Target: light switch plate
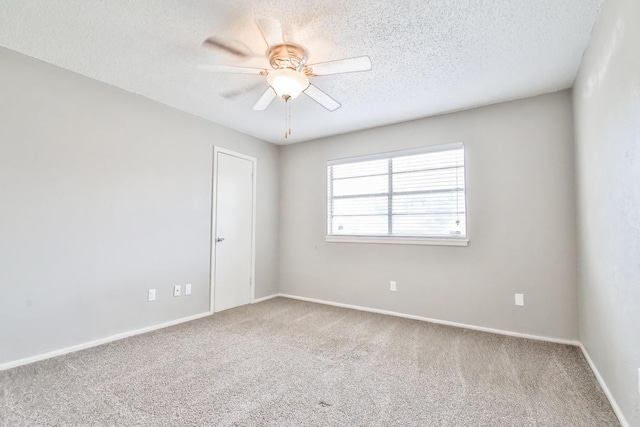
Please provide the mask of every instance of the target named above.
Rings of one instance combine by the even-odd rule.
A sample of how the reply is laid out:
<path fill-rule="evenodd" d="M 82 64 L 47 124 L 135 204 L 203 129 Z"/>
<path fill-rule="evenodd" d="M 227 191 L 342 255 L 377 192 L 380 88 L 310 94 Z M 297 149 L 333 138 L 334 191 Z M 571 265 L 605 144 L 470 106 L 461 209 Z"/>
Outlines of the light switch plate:
<path fill-rule="evenodd" d="M 156 300 L 156 289 L 149 289 L 148 292 L 148 302 L 151 302 Z"/>
<path fill-rule="evenodd" d="M 390 281 L 390 291 L 395 291 L 393 292 L 397 291 L 397 285 L 395 281 Z"/>
<path fill-rule="evenodd" d="M 185 284 L 185 296 L 188 295 L 190 295 L 192 291 L 191 288 L 192 285 L 189 283 L 187 284 Z"/>
<path fill-rule="evenodd" d="M 515 293 L 515 305 L 518 306 L 523 306 L 525 305 L 524 300 L 524 294 Z"/>
<path fill-rule="evenodd" d="M 181 285 L 174 285 L 173 296 L 175 297 L 179 297 L 181 294 Z"/>

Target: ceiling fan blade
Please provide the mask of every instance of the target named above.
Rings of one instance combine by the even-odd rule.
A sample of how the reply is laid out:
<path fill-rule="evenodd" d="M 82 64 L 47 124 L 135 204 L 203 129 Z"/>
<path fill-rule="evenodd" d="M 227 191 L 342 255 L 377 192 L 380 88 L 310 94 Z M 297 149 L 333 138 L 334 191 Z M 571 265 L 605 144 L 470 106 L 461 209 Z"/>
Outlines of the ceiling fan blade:
<path fill-rule="evenodd" d="M 282 28 L 279 22 L 275 20 L 267 18 L 256 18 L 256 23 L 265 41 L 269 47 L 280 44 L 284 44 L 284 40 Z"/>
<path fill-rule="evenodd" d="M 366 56 L 357 57 L 344 59 L 313 64 L 307 66 L 312 76 L 319 76 L 344 73 L 364 71 L 368 71 L 372 69 L 372 64 L 370 58 Z"/>
<path fill-rule="evenodd" d="M 217 50 L 221 50 L 225 52 L 242 58 L 254 57 L 255 55 L 250 52 L 243 46 L 241 46 L 239 42 L 229 41 L 218 38 L 212 36 L 203 41 L 202 45 L 203 47 L 212 48 Z"/>
<path fill-rule="evenodd" d="M 334 111 L 339 108 L 340 108 L 341 104 L 339 103 L 324 92 L 312 84 L 310 84 L 304 91 L 305 94 L 325 108 L 330 111 Z"/>
<path fill-rule="evenodd" d="M 198 68 L 202 71 L 208 72 L 221 73 L 249 74 L 258 75 L 267 75 L 267 69 L 256 68 L 242 67 L 222 65 L 200 65 Z"/>
<path fill-rule="evenodd" d="M 269 86 L 267 89 L 253 106 L 252 109 L 258 111 L 262 111 L 266 109 L 275 98 L 276 94 L 274 90 Z"/>
<path fill-rule="evenodd" d="M 237 89 L 233 90 L 231 90 L 220 93 L 221 96 L 226 99 L 232 99 L 240 95 L 244 94 L 264 85 L 264 81 L 258 81 L 258 82 L 252 85 Z"/>

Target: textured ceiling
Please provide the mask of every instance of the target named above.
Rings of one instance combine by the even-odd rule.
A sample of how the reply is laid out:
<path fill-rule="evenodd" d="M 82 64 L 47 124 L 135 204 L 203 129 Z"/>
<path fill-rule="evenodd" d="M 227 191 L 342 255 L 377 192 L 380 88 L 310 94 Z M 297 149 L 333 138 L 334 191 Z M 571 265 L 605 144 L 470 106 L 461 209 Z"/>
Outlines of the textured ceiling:
<path fill-rule="evenodd" d="M 178 0 L 134 1 L 127 0 L 3 0 L 0 4 L 0 45 L 277 144 L 296 142 L 559 90 L 572 86 L 602 0 L 351 0 L 347 1 L 271 0 L 262 1 Z M 210 35 L 232 40 L 259 54 L 267 48 L 253 20 L 260 17 L 279 19 L 287 40 L 303 45 L 310 52 L 310 63 L 368 54 L 373 62 L 373 71 L 311 78 L 311 82 L 343 104 L 336 112 L 329 112 L 304 95 L 292 101 L 292 138 L 284 141 L 285 115 L 284 102 L 277 98 L 267 110 L 259 113 L 250 109 L 268 85 L 259 76 L 209 74 L 198 70 L 198 64 L 221 64 L 268 67 L 266 58 L 240 59 L 233 55 L 200 48 L 201 42 Z M 238 96 L 236 90 L 250 88 Z"/>

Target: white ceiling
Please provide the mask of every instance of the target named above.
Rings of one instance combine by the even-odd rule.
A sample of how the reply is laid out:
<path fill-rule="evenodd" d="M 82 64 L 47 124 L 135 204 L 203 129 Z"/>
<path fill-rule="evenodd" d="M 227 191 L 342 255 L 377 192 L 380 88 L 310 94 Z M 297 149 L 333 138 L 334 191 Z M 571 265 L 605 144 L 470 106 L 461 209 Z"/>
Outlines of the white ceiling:
<path fill-rule="evenodd" d="M 330 0 L 248 0 L 167 0 L 145 1 L 115 0 L 4 0 L 0 2 L 0 45 L 277 144 L 296 142 L 564 89 L 572 86 L 602 0 Z M 264 53 L 266 46 L 253 20 L 259 17 L 279 18 L 285 32 L 285 39 L 305 46 L 310 54 L 309 63 L 362 55 L 371 56 L 373 71 L 311 78 L 313 83 L 339 101 L 343 107 L 331 113 L 303 95 L 292 102 L 293 137 L 284 141 L 285 115 L 283 101 L 276 99 L 264 113 L 250 109 L 267 86 L 260 76 L 207 74 L 196 69 L 199 64 L 223 64 L 268 67 L 266 58 L 242 60 L 233 55 L 200 48 L 201 42 L 210 35 L 236 40 L 255 52 Z M 248 86 L 254 89 L 230 99 L 220 96 Z"/>

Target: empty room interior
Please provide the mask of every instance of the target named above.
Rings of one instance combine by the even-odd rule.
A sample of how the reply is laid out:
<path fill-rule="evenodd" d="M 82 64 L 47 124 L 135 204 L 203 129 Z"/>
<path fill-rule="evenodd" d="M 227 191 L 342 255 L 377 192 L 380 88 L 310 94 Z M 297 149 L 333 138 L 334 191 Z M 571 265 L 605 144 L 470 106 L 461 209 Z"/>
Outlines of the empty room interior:
<path fill-rule="evenodd" d="M 354 1 L 161 0 L 156 2 L 3 0 L 0 9 L 0 426 L 66 425 L 411 426 L 640 426 L 640 0 Z"/>

